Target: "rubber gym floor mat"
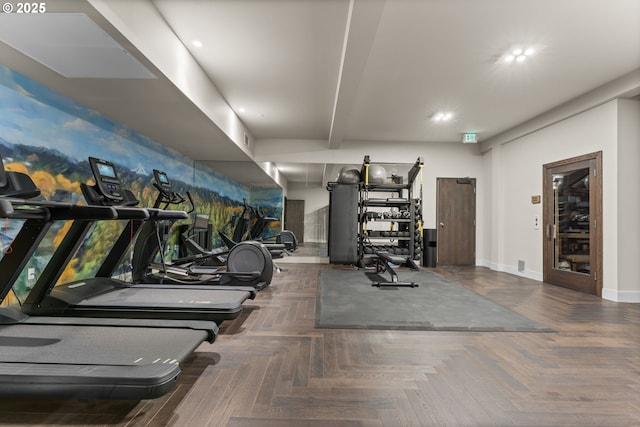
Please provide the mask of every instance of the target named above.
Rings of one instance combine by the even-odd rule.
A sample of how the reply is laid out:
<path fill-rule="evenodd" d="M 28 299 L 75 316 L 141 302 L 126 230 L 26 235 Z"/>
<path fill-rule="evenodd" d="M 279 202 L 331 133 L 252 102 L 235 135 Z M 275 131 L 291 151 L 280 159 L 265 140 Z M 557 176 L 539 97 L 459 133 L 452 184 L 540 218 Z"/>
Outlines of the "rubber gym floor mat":
<path fill-rule="evenodd" d="M 337 270 L 321 270 L 318 285 L 316 328 L 416 330 L 470 331 L 537 332 L 554 332 L 553 330 L 510 309 L 495 303 L 456 283 L 444 279 L 434 273 L 423 271 L 399 271 L 400 280 L 417 282 L 418 288 L 385 286 L 379 288 L 371 285 L 373 281 L 380 279 L 377 275 L 370 276 L 363 271 L 353 271 Z"/>

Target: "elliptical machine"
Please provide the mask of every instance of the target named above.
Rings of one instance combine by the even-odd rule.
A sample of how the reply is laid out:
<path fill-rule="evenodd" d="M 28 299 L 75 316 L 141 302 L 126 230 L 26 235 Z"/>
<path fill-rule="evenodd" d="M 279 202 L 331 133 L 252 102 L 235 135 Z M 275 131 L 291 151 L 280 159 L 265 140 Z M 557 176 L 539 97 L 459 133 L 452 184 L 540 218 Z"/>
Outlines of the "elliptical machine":
<path fill-rule="evenodd" d="M 239 243 L 247 241 L 255 241 L 264 245 L 274 259 L 278 258 L 282 258 L 285 254 L 289 255 L 288 249 L 292 249 L 293 245 L 271 241 L 263 240 L 259 237 L 254 237 L 254 231 L 258 218 L 252 218 L 255 214 L 255 209 L 249 206 L 243 198 L 243 209 L 240 215 L 230 221 L 225 227 L 230 225 L 233 226 L 233 238 L 221 230 L 218 233 L 221 239 L 226 246 L 230 250 Z M 260 229 L 260 235 L 264 231 L 268 223 L 276 218 L 270 219 L 264 224 L 257 224 Z"/>
<path fill-rule="evenodd" d="M 276 244 L 285 245 L 287 251 L 297 251 L 298 241 L 294 233 L 289 230 L 283 230 L 273 236 L 266 238 L 264 236 L 268 226 L 272 222 L 279 221 L 278 218 L 269 217 L 263 212 L 261 207 L 257 206 L 251 207 L 251 211 L 253 218 L 252 224 L 249 230 L 249 239 L 261 241 L 262 243 L 269 244 Z"/>
<path fill-rule="evenodd" d="M 203 250 L 188 256 L 172 260 L 170 264 L 164 262 L 164 249 L 172 222 L 148 221 L 141 226 L 133 251 L 133 281 L 147 282 L 151 280 L 196 282 L 229 286 L 251 286 L 259 290 L 268 286 L 272 281 L 274 266 L 268 250 L 258 242 L 248 241 L 236 246 L 226 254 L 213 253 Z M 188 200 L 190 205 L 189 213 L 193 213 L 195 208 L 191 194 L 187 191 L 187 199 L 173 190 L 170 180 L 165 172 L 154 169 L 154 186 L 159 192 L 154 205 L 155 209 L 166 209 L 171 205 L 181 205 Z M 187 236 L 183 236 L 183 240 L 191 241 L 193 247 L 200 247 Z M 160 263 L 154 261 L 160 252 Z M 226 269 L 220 267 L 226 264 Z"/>

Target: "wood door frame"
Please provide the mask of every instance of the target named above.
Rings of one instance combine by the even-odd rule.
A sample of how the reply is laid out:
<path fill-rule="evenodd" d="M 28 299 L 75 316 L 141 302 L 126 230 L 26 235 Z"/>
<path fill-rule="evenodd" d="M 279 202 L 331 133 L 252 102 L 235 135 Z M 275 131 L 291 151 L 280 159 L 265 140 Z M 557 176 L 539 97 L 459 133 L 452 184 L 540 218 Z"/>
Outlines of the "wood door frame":
<path fill-rule="evenodd" d="M 551 169 L 558 169 L 567 171 L 582 167 L 590 168 L 589 179 L 589 209 L 590 223 L 589 227 L 590 243 L 590 273 L 587 277 L 589 282 L 594 281 L 595 295 L 602 297 L 603 278 L 602 263 L 603 222 L 602 217 L 602 202 L 603 196 L 602 191 L 602 151 L 599 151 L 543 165 L 543 281 L 552 284 L 583 292 L 592 293 L 588 284 L 573 272 L 566 272 L 553 268 L 554 262 L 553 239 L 550 234 L 554 223 L 554 205 L 553 192 L 548 190 L 552 187 Z"/>
<path fill-rule="evenodd" d="M 476 246 L 476 241 L 477 225 L 476 220 L 477 212 L 476 214 L 477 205 L 476 194 L 477 182 L 476 178 L 464 177 L 436 177 L 436 224 L 437 233 L 436 254 L 436 266 L 445 265 L 475 265 L 477 261 Z M 472 251 L 472 256 L 473 260 L 471 264 L 464 263 L 444 264 L 441 263 L 442 244 L 442 222 L 443 220 L 441 210 L 442 205 L 451 205 L 442 199 L 442 194 L 440 190 L 440 183 L 445 180 L 450 181 L 455 180 L 459 185 L 461 180 L 465 181 L 464 184 L 471 184 L 473 189 L 472 213 L 473 215 L 473 231 L 468 248 L 467 249 Z M 452 244 L 450 241 L 448 244 Z"/>

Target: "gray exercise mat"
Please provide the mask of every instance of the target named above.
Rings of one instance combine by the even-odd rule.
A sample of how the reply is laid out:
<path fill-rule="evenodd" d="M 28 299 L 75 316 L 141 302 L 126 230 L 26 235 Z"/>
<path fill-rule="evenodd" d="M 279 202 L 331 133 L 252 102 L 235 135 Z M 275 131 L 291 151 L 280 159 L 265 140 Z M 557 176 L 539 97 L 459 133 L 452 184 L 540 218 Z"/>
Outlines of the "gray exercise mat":
<path fill-rule="evenodd" d="M 414 288 L 386 286 L 380 288 L 371 286 L 372 281 L 380 279 L 379 275 L 371 278 L 363 271 L 338 270 L 334 269 L 320 271 L 318 288 L 316 328 L 343 328 L 411 330 L 476 331 L 511 331 L 554 332 L 547 327 L 507 308 L 492 302 L 470 290 L 430 272 L 399 271 L 400 280 L 417 282 L 419 286 Z M 383 274 L 383 279 L 387 278 L 389 274 Z"/>

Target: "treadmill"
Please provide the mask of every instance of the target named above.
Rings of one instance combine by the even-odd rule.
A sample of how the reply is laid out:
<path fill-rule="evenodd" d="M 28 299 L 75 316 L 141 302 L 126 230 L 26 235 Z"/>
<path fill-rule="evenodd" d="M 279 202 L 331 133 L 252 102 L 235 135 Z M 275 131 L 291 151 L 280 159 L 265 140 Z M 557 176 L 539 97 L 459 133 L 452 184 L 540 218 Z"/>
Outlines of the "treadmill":
<path fill-rule="evenodd" d="M 102 319 L 30 317 L 10 306 L 1 306 L 0 311 L 0 396 L 111 399 L 129 399 L 136 400 L 157 398 L 172 390 L 180 371 L 179 364 L 204 341 L 214 342 L 218 330 L 214 322 L 134 319 Z M 45 227 L 33 227 L 39 223 L 50 223 L 52 219 L 81 219 L 87 216 L 114 217 L 114 211 L 51 202 L 34 203 L 27 209 L 19 207 L 30 202 L 12 198 L 0 198 L 0 218 L 25 220 L 11 245 L 11 251 L 0 252 L 0 303 L 4 302 L 15 280 L 33 255 Z M 0 167 L 0 189 L 7 197 L 31 192 L 30 197 L 38 193 L 28 189 L 32 183 L 28 176 L 14 172 L 5 173 Z M 24 183 L 26 192 L 19 190 Z"/>
<path fill-rule="evenodd" d="M 242 302 L 256 294 L 254 289 L 245 291 L 213 289 L 205 286 L 133 285 L 123 281 L 106 277 L 89 278 L 55 286 L 58 278 L 75 252 L 71 246 L 79 247 L 82 239 L 70 243 L 68 236 L 74 234 L 69 231 L 31 290 L 21 308 L 25 314 L 43 316 L 110 317 L 118 317 L 148 319 L 203 320 L 213 321 L 217 323 L 238 317 L 243 311 Z M 127 207 L 88 207 L 72 205 L 69 209 L 86 211 L 83 217 L 75 218 L 72 227 L 88 230 L 90 223 L 107 219 L 96 214 L 95 208 L 107 209 L 115 213 L 116 219 L 142 215 L 148 216 L 147 210 Z M 45 220 L 31 222 L 28 227 L 34 245 L 40 242 L 53 221 L 68 218 L 59 216 L 48 216 Z M 27 175 L 18 194 L 31 195 L 38 190 Z M 18 205 L 30 204 L 37 206 L 45 202 L 10 199 L 4 199 L 11 204 Z M 5 195 L 0 190 L 0 196 Z M 10 280 L 17 280 L 17 276 Z"/>

